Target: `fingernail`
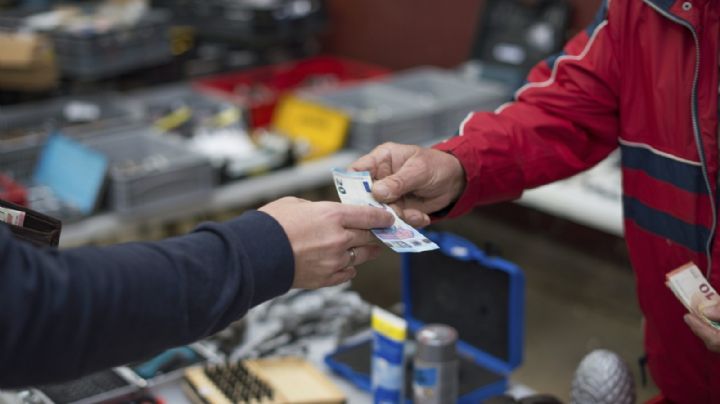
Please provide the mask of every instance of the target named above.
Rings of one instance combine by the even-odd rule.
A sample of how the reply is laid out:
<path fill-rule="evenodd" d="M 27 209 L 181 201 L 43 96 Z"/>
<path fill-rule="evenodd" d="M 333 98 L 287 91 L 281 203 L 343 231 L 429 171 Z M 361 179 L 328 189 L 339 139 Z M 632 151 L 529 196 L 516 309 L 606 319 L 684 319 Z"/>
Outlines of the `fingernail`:
<path fill-rule="evenodd" d="M 390 193 L 388 186 L 383 183 L 379 182 L 381 183 L 376 183 L 373 189 L 374 193 L 382 198 L 388 199 L 387 198 L 389 197 Z"/>

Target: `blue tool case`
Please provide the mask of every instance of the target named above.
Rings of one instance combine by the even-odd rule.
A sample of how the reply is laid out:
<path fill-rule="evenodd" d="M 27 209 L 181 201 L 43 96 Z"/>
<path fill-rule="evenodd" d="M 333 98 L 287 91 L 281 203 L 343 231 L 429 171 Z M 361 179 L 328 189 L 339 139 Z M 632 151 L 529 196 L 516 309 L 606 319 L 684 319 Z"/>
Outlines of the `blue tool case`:
<path fill-rule="evenodd" d="M 459 381 L 459 403 L 474 403 L 504 393 L 508 387 L 508 378 L 511 372 L 521 364 L 523 355 L 524 295 L 524 275 L 517 266 L 499 257 L 490 256 L 467 240 L 448 233 L 429 233 L 427 237 L 438 244 L 441 249 L 429 252 L 403 255 L 402 264 L 402 295 L 404 306 L 403 316 L 408 322 L 410 336 L 426 324 L 439 323 L 450 325 L 458 331 L 460 340 L 457 345 L 460 362 Z M 333 371 L 346 378 L 363 390 L 370 391 L 370 361 L 373 341 L 369 339 L 340 347 L 325 358 L 325 362 Z M 406 376 L 406 397 L 412 398 L 412 359 L 408 358 Z"/>

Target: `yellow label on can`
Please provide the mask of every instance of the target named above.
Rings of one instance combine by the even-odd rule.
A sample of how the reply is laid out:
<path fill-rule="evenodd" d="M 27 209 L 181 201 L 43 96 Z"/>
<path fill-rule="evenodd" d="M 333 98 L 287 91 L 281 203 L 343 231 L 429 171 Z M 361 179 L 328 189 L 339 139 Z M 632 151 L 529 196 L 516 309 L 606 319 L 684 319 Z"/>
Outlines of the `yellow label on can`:
<path fill-rule="evenodd" d="M 371 324 L 373 330 L 386 337 L 398 341 L 403 341 L 406 339 L 407 331 L 407 322 L 403 319 L 387 311 L 377 307 L 374 307 L 372 311 Z"/>

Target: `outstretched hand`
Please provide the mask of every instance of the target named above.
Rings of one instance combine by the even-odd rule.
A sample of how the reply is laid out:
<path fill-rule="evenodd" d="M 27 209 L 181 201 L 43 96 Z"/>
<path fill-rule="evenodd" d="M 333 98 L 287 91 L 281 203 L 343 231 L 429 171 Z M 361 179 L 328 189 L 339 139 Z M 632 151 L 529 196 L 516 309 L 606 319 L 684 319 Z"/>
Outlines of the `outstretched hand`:
<path fill-rule="evenodd" d="M 376 200 L 393 205 L 406 222 L 418 228 L 430 224 L 429 214 L 446 208 L 461 195 L 465 187 L 465 175 L 464 170 L 458 159 L 449 153 L 417 146 L 391 143 L 384 143 L 351 165 L 352 169 L 358 171 L 369 171 L 375 180 L 372 191 Z"/>
<path fill-rule="evenodd" d="M 286 197 L 270 203 L 259 209 L 276 219 L 283 228 L 291 244 L 295 261 L 295 271 L 293 287 L 312 289 L 339 284 L 354 278 L 357 272 L 355 266 L 377 257 L 383 247 L 375 243 L 373 234 L 368 229 L 390 227 L 395 219 L 390 213 L 382 209 L 368 206 L 359 206 L 345 205 L 334 202 L 314 202 L 292 197 Z"/>

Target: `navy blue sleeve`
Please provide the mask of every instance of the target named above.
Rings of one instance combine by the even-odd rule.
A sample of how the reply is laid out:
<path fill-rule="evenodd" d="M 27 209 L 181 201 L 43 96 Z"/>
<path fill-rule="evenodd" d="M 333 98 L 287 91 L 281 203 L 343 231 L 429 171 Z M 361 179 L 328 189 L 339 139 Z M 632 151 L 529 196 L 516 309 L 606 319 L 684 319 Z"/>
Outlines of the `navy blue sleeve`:
<path fill-rule="evenodd" d="M 291 246 L 281 226 L 271 216 L 252 210 L 229 222 L 203 224 L 190 234 L 157 242 L 128 243 L 105 247 L 87 247 L 65 250 L 39 249 L 15 239 L 5 225 L 0 225 L 0 387 L 16 387 L 75 378 L 86 373 L 144 358 L 170 347 L 189 343 L 215 332 L 241 317 L 253 306 L 286 292 L 290 288 L 294 275 L 294 262 Z"/>

